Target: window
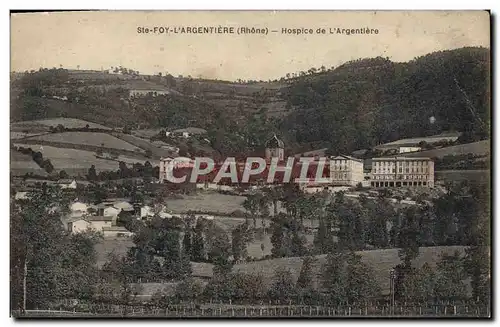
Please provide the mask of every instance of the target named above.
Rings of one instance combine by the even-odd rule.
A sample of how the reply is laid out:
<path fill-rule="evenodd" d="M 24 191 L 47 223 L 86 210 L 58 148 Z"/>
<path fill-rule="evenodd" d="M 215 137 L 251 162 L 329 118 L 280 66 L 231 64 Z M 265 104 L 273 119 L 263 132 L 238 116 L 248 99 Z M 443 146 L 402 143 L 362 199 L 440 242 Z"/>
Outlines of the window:
<path fill-rule="evenodd" d="M 396 169 L 394 168 L 392 168 L 392 173 L 395 173 L 396 171 Z"/>
<path fill-rule="evenodd" d="M 402 167 L 399 167 L 398 172 L 401 173 L 402 173 Z"/>

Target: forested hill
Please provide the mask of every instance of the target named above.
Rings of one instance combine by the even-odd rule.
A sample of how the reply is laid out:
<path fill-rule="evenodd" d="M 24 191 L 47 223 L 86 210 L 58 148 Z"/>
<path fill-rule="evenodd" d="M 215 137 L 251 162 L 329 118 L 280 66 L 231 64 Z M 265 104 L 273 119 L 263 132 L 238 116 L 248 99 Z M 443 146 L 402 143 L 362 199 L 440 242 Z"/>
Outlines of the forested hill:
<path fill-rule="evenodd" d="M 464 132 L 468 140 L 485 139 L 489 132 L 490 91 L 489 78 L 489 49 L 481 48 L 462 48 L 455 50 L 436 52 L 415 59 L 407 63 L 395 63 L 383 58 L 365 59 L 349 62 L 331 71 L 297 79 L 286 91 L 287 101 L 296 109 L 282 122 L 281 129 L 292 133 L 291 138 L 296 140 L 298 144 L 309 144 L 313 147 L 329 147 L 340 152 L 348 152 L 407 137 L 423 136 L 451 130 Z"/>
<path fill-rule="evenodd" d="M 297 152 L 326 147 L 335 152 L 347 153 L 404 137 L 424 136 L 452 130 L 464 132 L 464 141 L 472 141 L 489 137 L 489 73 L 490 67 L 489 48 L 462 48 L 432 53 L 405 63 L 396 63 L 384 58 L 359 59 L 328 70 L 324 67 L 294 74 L 269 82 L 229 82 L 178 77 L 162 74 L 152 76 L 138 74 L 119 75 L 88 71 L 68 71 L 64 69 L 47 69 L 11 76 L 11 121 L 58 117 L 62 116 L 103 123 L 111 127 L 128 125 L 132 128 L 169 128 L 200 127 L 208 130 L 212 146 L 225 155 L 245 155 L 262 150 L 263 142 L 275 131 L 284 139 L 288 151 Z M 144 82 L 176 91 L 172 95 L 129 100 L 128 92 L 135 84 Z"/>

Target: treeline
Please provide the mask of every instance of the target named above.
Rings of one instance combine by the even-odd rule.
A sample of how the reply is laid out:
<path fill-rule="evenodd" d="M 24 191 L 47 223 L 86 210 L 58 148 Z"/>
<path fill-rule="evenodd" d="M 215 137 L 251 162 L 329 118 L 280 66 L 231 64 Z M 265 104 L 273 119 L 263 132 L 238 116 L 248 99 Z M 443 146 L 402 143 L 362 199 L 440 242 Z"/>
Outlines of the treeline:
<path fill-rule="evenodd" d="M 143 164 L 138 162 L 133 164 L 131 168 L 124 162 L 120 160 L 119 165 L 119 169 L 115 171 L 100 171 L 98 174 L 94 164 L 89 168 L 88 173 L 86 176 L 87 180 L 92 182 L 99 181 L 110 181 L 119 179 L 130 178 L 143 177 L 146 181 L 150 181 L 153 177 L 158 178 L 159 174 L 159 167 L 157 166 L 153 167 L 149 161 L 147 161 Z"/>
<path fill-rule="evenodd" d="M 49 174 L 53 172 L 54 168 L 50 160 L 51 159 L 45 159 L 43 158 L 43 154 L 39 151 L 34 151 L 30 148 L 18 147 L 14 148 L 21 153 L 28 155 L 30 155 L 35 163 L 36 163 Z"/>
<path fill-rule="evenodd" d="M 273 257 L 303 256 L 309 254 L 326 254 L 339 247 L 353 251 L 375 249 L 398 248 L 404 247 L 411 241 L 417 247 L 458 245 L 467 246 L 478 245 L 477 228 L 486 224 L 490 216 L 489 193 L 481 183 L 463 182 L 450 187 L 449 191 L 436 199 L 428 200 L 421 196 L 416 205 L 409 206 L 396 204 L 389 200 L 383 192 L 375 201 L 361 194 L 358 200 L 346 198 L 342 192 L 336 193 L 335 197 L 328 204 L 322 194 L 309 196 L 292 191 L 281 193 L 277 189 L 263 195 L 251 195 L 244 204 L 253 219 L 255 227 L 257 219 L 269 219 L 269 207 L 276 208 L 278 200 L 286 212 L 280 212 L 271 219 L 270 233 L 273 246 L 272 253 Z M 307 243 L 305 235 L 311 230 L 315 231 L 312 249 Z"/>

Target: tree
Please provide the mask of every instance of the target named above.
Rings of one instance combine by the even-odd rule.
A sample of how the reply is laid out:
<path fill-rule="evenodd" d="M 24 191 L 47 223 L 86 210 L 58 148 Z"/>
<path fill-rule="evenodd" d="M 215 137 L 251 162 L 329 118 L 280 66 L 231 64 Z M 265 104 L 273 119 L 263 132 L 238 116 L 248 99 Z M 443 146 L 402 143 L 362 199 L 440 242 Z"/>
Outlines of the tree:
<path fill-rule="evenodd" d="M 294 282 L 290 270 L 282 268 L 278 268 L 275 272 L 275 274 L 273 278 L 273 282 L 268 292 L 268 295 L 271 299 L 278 300 L 282 303 L 286 303 L 296 295 Z"/>
<path fill-rule="evenodd" d="M 309 256 L 310 257 L 304 257 L 302 264 L 301 270 L 297 281 L 297 287 L 299 288 L 306 289 L 312 287 L 313 275 L 313 266 L 317 260 L 313 257 Z"/>
<path fill-rule="evenodd" d="M 206 255 L 204 247 L 203 228 L 204 230 L 203 221 L 199 218 L 196 223 L 196 225 L 194 229 L 194 234 L 192 240 L 192 245 L 191 260 L 195 262 L 204 262 L 206 259 Z"/>
<path fill-rule="evenodd" d="M 62 169 L 59 173 L 59 178 L 61 179 L 65 179 L 69 178 L 69 175 L 63 170 Z"/>
<path fill-rule="evenodd" d="M 23 309 L 26 302 L 26 309 L 47 308 L 57 300 L 63 298 L 73 298 L 77 297 L 86 298 L 93 296 L 97 280 L 95 272 L 96 255 L 94 247 L 99 237 L 92 233 L 88 234 L 84 233 L 71 236 L 62 227 L 59 215 L 65 214 L 68 203 L 60 190 L 46 185 L 40 190 L 31 194 L 28 200 L 24 202 L 22 208 L 14 202 L 11 203 L 11 279 L 12 309 Z M 57 212 L 52 208 L 61 208 L 62 212 Z"/>
<path fill-rule="evenodd" d="M 469 298 L 464 280 L 465 282 L 467 275 L 463 265 L 463 259 L 459 253 L 457 252 L 451 255 L 443 255 L 437 265 L 436 269 L 435 292 L 435 296 L 442 301 L 452 301 L 463 300 Z"/>
<path fill-rule="evenodd" d="M 184 232 L 183 241 L 183 249 L 186 254 L 186 257 L 187 255 L 189 259 L 191 259 L 192 253 L 192 241 L 191 232 L 189 229 Z"/>
<path fill-rule="evenodd" d="M 192 302 L 196 302 L 203 292 L 203 288 L 202 284 L 198 281 L 191 278 L 188 278 L 178 283 L 175 289 L 175 298 L 183 302 L 187 301 Z"/>
<path fill-rule="evenodd" d="M 96 181 L 97 179 L 97 175 L 95 165 L 92 165 L 89 169 L 87 176 L 87 179 L 90 181 Z"/>
<path fill-rule="evenodd" d="M 397 299 L 401 301 L 406 301 L 412 303 L 427 303 L 434 300 L 435 296 L 435 290 L 436 282 L 435 273 L 427 263 L 426 263 L 420 268 L 407 269 L 405 276 L 398 276 L 395 290 Z"/>
<path fill-rule="evenodd" d="M 232 246 L 232 252 L 234 261 L 238 261 L 247 257 L 247 245 L 249 241 L 250 243 L 251 237 L 250 230 L 248 224 L 244 222 L 244 224 L 239 225 L 231 232 L 232 234 L 231 240 Z"/>
<path fill-rule="evenodd" d="M 373 268 L 367 265 L 361 261 L 361 257 L 353 252 L 348 252 L 342 251 L 340 252 L 331 253 L 327 256 L 327 260 L 323 269 L 322 284 L 331 302 L 338 304 L 343 303 L 361 303 L 371 298 L 379 293 L 380 287 L 373 278 L 374 274 Z"/>

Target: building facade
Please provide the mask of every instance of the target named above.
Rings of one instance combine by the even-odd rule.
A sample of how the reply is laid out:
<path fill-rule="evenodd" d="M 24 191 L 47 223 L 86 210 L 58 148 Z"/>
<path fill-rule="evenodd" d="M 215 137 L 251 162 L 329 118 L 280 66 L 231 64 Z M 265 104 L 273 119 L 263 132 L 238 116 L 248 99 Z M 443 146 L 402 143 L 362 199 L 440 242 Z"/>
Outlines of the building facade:
<path fill-rule="evenodd" d="M 411 158 L 395 156 L 397 157 L 372 158 L 371 185 L 373 187 L 434 187 L 434 163 L 430 158 L 418 157 Z"/>
<path fill-rule="evenodd" d="M 364 178 L 364 174 L 363 170 L 364 164 L 363 160 L 348 156 L 344 155 L 339 155 L 341 156 L 331 157 L 329 162 L 330 170 L 330 178 L 333 185 L 340 186 L 355 186 L 363 182 Z"/>

